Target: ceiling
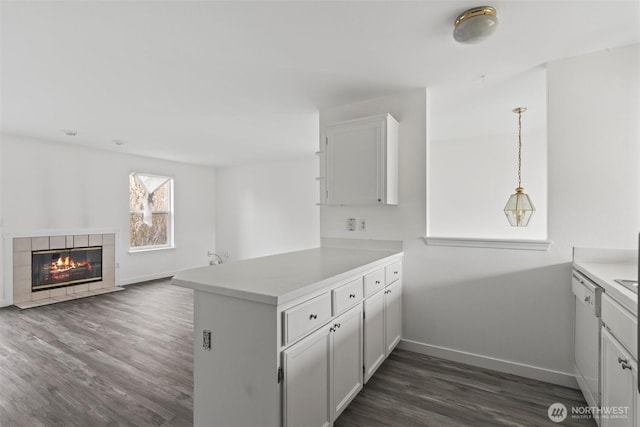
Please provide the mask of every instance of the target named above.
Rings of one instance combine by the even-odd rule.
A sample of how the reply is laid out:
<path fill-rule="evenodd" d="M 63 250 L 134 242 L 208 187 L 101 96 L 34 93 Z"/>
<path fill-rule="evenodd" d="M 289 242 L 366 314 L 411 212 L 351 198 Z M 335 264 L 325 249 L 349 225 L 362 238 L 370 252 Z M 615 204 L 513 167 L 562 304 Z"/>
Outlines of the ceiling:
<path fill-rule="evenodd" d="M 640 42 L 640 1 L 492 1 L 501 22 L 495 34 L 481 45 L 458 45 L 451 36 L 456 15 L 483 2 L 451 1 L 356 1 L 225 2 L 207 1 L 1 1 L 1 127 L 5 133 L 208 166 L 244 164 L 308 155 L 317 149 L 319 109 L 364 100 L 414 88 L 463 84 L 478 80 L 504 80 L 553 60 Z M 76 129 L 77 136 L 65 136 L 61 129 Z"/>

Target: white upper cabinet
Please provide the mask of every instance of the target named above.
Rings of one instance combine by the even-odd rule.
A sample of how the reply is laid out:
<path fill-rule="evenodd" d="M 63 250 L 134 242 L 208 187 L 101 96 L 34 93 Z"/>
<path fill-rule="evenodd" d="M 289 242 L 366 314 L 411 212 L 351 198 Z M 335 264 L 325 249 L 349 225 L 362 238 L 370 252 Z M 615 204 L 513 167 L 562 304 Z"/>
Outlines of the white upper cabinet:
<path fill-rule="evenodd" d="M 329 205 L 396 205 L 398 201 L 398 123 L 390 114 L 385 114 L 335 123 L 326 127 L 326 174 L 325 203 Z"/>

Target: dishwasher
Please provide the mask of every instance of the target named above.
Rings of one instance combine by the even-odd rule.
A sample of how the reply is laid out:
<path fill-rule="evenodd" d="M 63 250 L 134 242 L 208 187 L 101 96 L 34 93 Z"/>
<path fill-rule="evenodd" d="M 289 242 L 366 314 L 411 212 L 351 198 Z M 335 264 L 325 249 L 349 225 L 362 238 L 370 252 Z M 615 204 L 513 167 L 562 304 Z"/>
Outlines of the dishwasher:
<path fill-rule="evenodd" d="M 576 379 L 589 406 L 600 408 L 600 335 L 601 331 L 600 304 L 602 289 L 578 271 L 574 269 L 572 273 L 572 291 L 574 295 L 575 315 L 574 338 L 574 372 Z M 599 425 L 598 410 L 592 412 L 594 418 Z"/>

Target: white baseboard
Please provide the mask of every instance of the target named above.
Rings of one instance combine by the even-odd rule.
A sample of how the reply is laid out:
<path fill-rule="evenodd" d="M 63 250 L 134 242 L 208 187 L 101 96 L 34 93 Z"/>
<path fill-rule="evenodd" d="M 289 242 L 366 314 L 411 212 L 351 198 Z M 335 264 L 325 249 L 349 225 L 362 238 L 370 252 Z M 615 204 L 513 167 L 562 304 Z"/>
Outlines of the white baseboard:
<path fill-rule="evenodd" d="M 457 362 L 510 374 L 518 375 L 524 377 L 572 388 L 579 389 L 578 384 L 573 374 L 557 371 L 500 359 L 452 349 L 403 339 L 399 344 L 398 348 Z"/>
<path fill-rule="evenodd" d="M 161 279 L 174 276 L 176 273 L 175 271 L 169 272 L 159 273 L 132 278 L 121 280 L 119 280 L 118 286 L 120 286 L 138 283 L 153 280 Z"/>
<path fill-rule="evenodd" d="M 2 300 L 0 300 L 0 307 L 6 307 L 12 304 L 8 304 L 4 299 Z"/>

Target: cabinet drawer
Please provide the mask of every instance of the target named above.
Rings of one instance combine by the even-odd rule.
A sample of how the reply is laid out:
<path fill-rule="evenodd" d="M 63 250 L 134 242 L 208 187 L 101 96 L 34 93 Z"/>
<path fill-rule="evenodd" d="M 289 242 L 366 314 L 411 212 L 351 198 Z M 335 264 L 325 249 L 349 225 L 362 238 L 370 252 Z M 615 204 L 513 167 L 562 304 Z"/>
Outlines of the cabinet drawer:
<path fill-rule="evenodd" d="M 329 292 L 316 297 L 299 304 L 283 312 L 284 336 L 284 344 L 286 345 L 294 341 L 309 332 L 320 326 L 331 318 L 331 298 Z"/>
<path fill-rule="evenodd" d="M 333 315 L 335 316 L 361 301 L 363 297 L 363 290 L 362 279 L 360 278 L 332 290 L 333 302 Z"/>
<path fill-rule="evenodd" d="M 385 267 L 385 280 L 386 286 L 394 282 L 399 279 L 400 279 L 401 275 L 401 263 L 400 261 L 389 265 Z"/>
<path fill-rule="evenodd" d="M 637 318 L 616 302 L 605 293 L 602 298 L 602 321 L 611 332 L 631 353 L 636 360 L 637 358 Z"/>
<path fill-rule="evenodd" d="M 384 269 L 381 269 L 364 276 L 364 294 L 366 298 L 374 294 L 378 291 L 384 288 L 385 284 L 385 273 Z"/>

